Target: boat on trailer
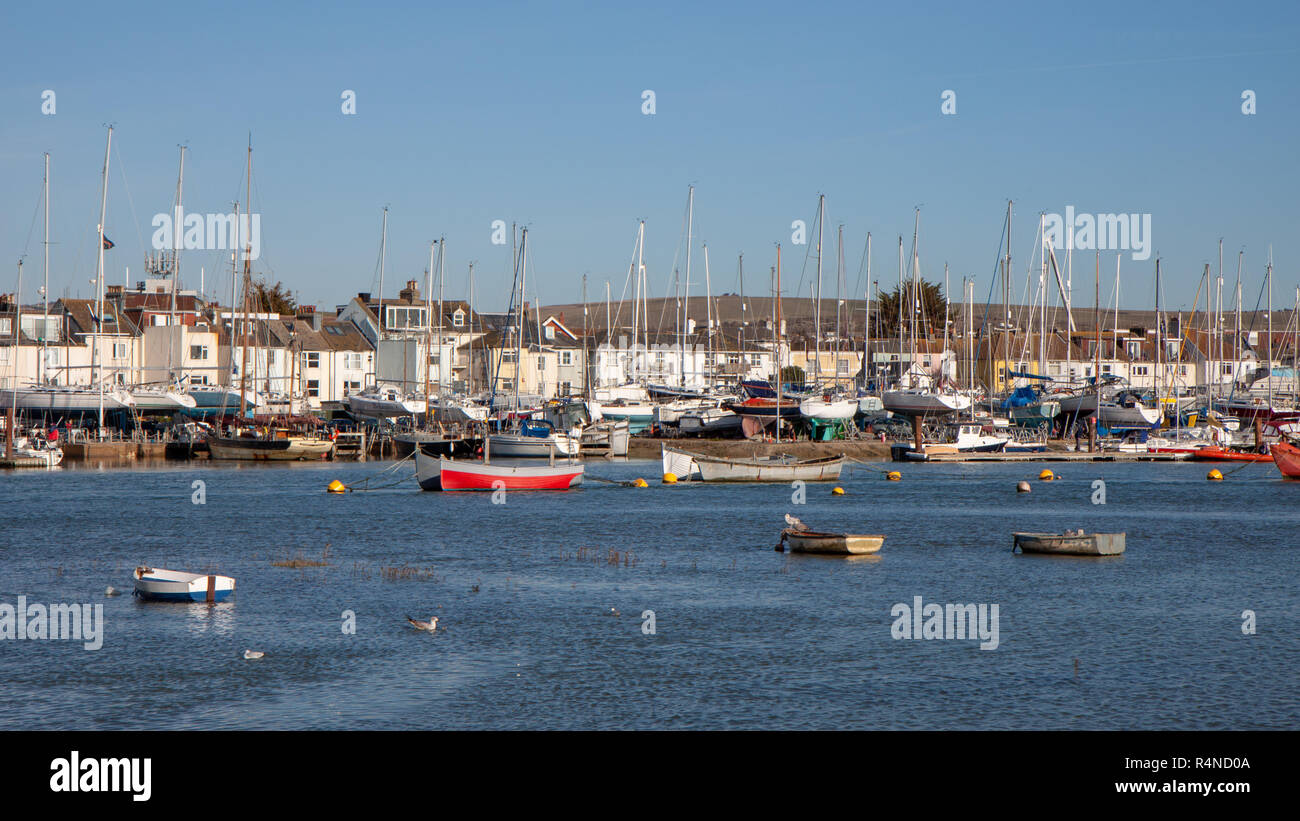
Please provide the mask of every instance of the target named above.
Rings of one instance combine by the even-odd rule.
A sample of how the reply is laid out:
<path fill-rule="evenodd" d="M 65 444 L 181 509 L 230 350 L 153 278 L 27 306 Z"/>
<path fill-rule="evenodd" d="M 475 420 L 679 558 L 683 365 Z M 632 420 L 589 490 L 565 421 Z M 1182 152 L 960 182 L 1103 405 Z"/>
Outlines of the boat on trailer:
<path fill-rule="evenodd" d="M 1088 556 L 1106 556 L 1123 554 L 1126 546 L 1126 533 L 1086 533 L 1082 530 L 1061 534 L 1018 532 L 1013 534 L 1013 553 L 1017 548 L 1023 553 Z"/>
<path fill-rule="evenodd" d="M 203 574 L 169 570 L 147 566 L 139 566 L 134 571 L 134 595 L 148 601 L 211 602 L 224 601 L 232 595 L 235 589 L 235 581 L 232 577 L 214 574 Z"/>

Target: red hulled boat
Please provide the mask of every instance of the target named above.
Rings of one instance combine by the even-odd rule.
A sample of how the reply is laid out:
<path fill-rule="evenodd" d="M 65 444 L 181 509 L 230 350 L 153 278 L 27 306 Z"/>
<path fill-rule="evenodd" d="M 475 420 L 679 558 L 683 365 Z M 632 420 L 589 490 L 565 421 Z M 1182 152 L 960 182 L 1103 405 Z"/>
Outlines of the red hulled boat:
<path fill-rule="evenodd" d="M 1300 479 L 1300 449 L 1290 442 L 1278 442 L 1270 446 L 1272 458 L 1284 478 Z"/>
<path fill-rule="evenodd" d="M 585 467 L 580 463 L 565 463 L 553 465 L 516 465 L 478 461 L 454 460 L 440 456 L 436 458 L 418 450 L 416 454 L 416 478 L 421 488 L 428 491 L 491 490 L 567 490 L 582 484 Z"/>

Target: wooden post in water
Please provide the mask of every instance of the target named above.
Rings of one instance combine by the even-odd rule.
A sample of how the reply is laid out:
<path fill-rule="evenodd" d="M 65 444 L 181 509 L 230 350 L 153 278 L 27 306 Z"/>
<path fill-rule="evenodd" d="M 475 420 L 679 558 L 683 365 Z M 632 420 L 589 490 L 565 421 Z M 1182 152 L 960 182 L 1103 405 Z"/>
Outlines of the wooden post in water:
<path fill-rule="evenodd" d="M 924 453 L 924 445 L 922 431 L 922 418 L 919 414 L 912 417 L 915 448 L 916 452 L 920 453 Z"/>
<path fill-rule="evenodd" d="M 1089 447 L 1089 453 L 1095 453 L 1097 448 L 1097 438 L 1096 417 L 1095 413 L 1088 417 Z"/>

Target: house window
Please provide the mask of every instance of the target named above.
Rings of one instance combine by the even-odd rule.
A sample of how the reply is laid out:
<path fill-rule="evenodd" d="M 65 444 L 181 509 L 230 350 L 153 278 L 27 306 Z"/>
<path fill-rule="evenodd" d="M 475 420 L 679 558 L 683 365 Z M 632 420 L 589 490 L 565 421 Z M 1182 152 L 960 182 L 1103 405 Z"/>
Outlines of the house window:
<path fill-rule="evenodd" d="M 502 392 L 509 392 L 514 390 L 514 380 L 510 379 L 502 379 Z"/>
<path fill-rule="evenodd" d="M 546 366 L 546 358 L 539 355 L 537 362 L 537 370 L 540 372 L 545 370 Z"/>
<path fill-rule="evenodd" d="M 5 318 L 0 318 L 0 334 L 8 335 L 12 334 L 13 322 L 12 318 L 7 317 Z"/>
<path fill-rule="evenodd" d="M 516 353 L 514 349 L 504 349 L 502 352 L 502 362 L 514 362 Z"/>
<path fill-rule="evenodd" d="M 1147 375 L 1148 371 L 1148 366 L 1133 366 L 1133 375 Z"/>
<path fill-rule="evenodd" d="M 319 397 L 319 380 L 307 380 L 307 396 L 314 398 Z"/>
<path fill-rule="evenodd" d="M 190 345 L 190 358 L 196 360 L 208 360 L 208 348 L 204 345 Z"/>
<path fill-rule="evenodd" d="M 553 340 L 555 337 L 555 330 L 554 326 L 548 325 L 545 326 L 544 335 L 546 339 Z"/>
<path fill-rule="evenodd" d="M 361 388 L 361 383 L 357 381 L 347 381 L 343 384 L 346 392 L 359 391 Z"/>
<path fill-rule="evenodd" d="M 303 352 L 303 366 L 306 368 L 319 368 L 319 352 Z"/>
<path fill-rule="evenodd" d="M 1126 345 L 1129 358 L 1135 359 L 1141 356 L 1141 345 L 1140 341 L 1134 340 L 1128 340 Z"/>
<path fill-rule="evenodd" d="M 572 351 L 564 351 L 559 354 L 560 358 L 560 364 L 564 366 L 572 366 Z"/>
<path fill-rule="evenodd" d="M 192 376 L 190 380 L 192 384 L 199 385 L 206 385 L 210 384 L 207 375 L 199 375 L 197 376 Z"/>
<path fill-rule="evenodd" d="M 389 306 L 386 311 L 387 315 L 386 327 L 390 329 L 419 328 L 424 326 L 424 308 L 408 307 L 395 307 Z"/>
<path fill-rule="evenodd" d="M 568 396 L 572 394 L 571 383 L 569 382 L 560 382 L 557 395 L 562 396 Z"/>
<path fill-rule="evenodd" d="M 837 374 L 844 375 L 848 373 L 850 368 L 849 361 L 844 359 L 839 359 L 836 366 Z"/>
<path fill-rule="evenodd" d="M 464 312 L 458 309 L 453 315 L 452 320 L 453 327 L 462 327 L 464 324 Z"/>
<path fill-rule="evenodd" d="M 113 343 L 112 355 L 113 359 L 125 359 L 127 356 L 127 345 L 124 343 Z"/>
<path fill-rule="evenodd" d="M 1221 375 L 1231 375 L 1233 372 L 1233 366 L 1230 364 L 1223 364 L 1221 367 Z"/>
<path fill-rule="evenodd" d="M 1112 365 L 1102 365 L 1102 374 L 1108 374 L 1112 372 Z"/>
<path fill-rule="evenodd" d="M 349 352 L 344 354 L 344 367 L 350 369 L 362 369 L 362 355 L 358 352 Z"/>
<path fill-rule="evenodd" d="M 728 364 L 736 365 L 740 363 L 740 354 L 728 354 Z"/>
<path fill-rule="evenodd" d="M 11 347 L 7 346 L 0 349 L 0 363 L 6 364 L 10 362 L 11 352 Z"/>
<path fill-rule="evenodd" d="M 153 326 L 165 326 L 169 324 L 168 322 L 169 316 L 162 314 L 154 314 L 151 318 Z M 107 318 L 105 318 L 105 322 L 107 322 Z"/>

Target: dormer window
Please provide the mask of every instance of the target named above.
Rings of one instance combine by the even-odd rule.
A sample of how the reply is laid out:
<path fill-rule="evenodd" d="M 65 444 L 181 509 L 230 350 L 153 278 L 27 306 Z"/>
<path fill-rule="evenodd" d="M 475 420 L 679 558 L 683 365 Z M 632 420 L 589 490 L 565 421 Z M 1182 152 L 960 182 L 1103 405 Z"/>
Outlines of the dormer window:
<path fill-rule="evenodd" d="M 458 308 L 452 317 L 452 323 L 454 327 L 462 327 L 464 324 L 465 315 L 463 311 Z"/>

